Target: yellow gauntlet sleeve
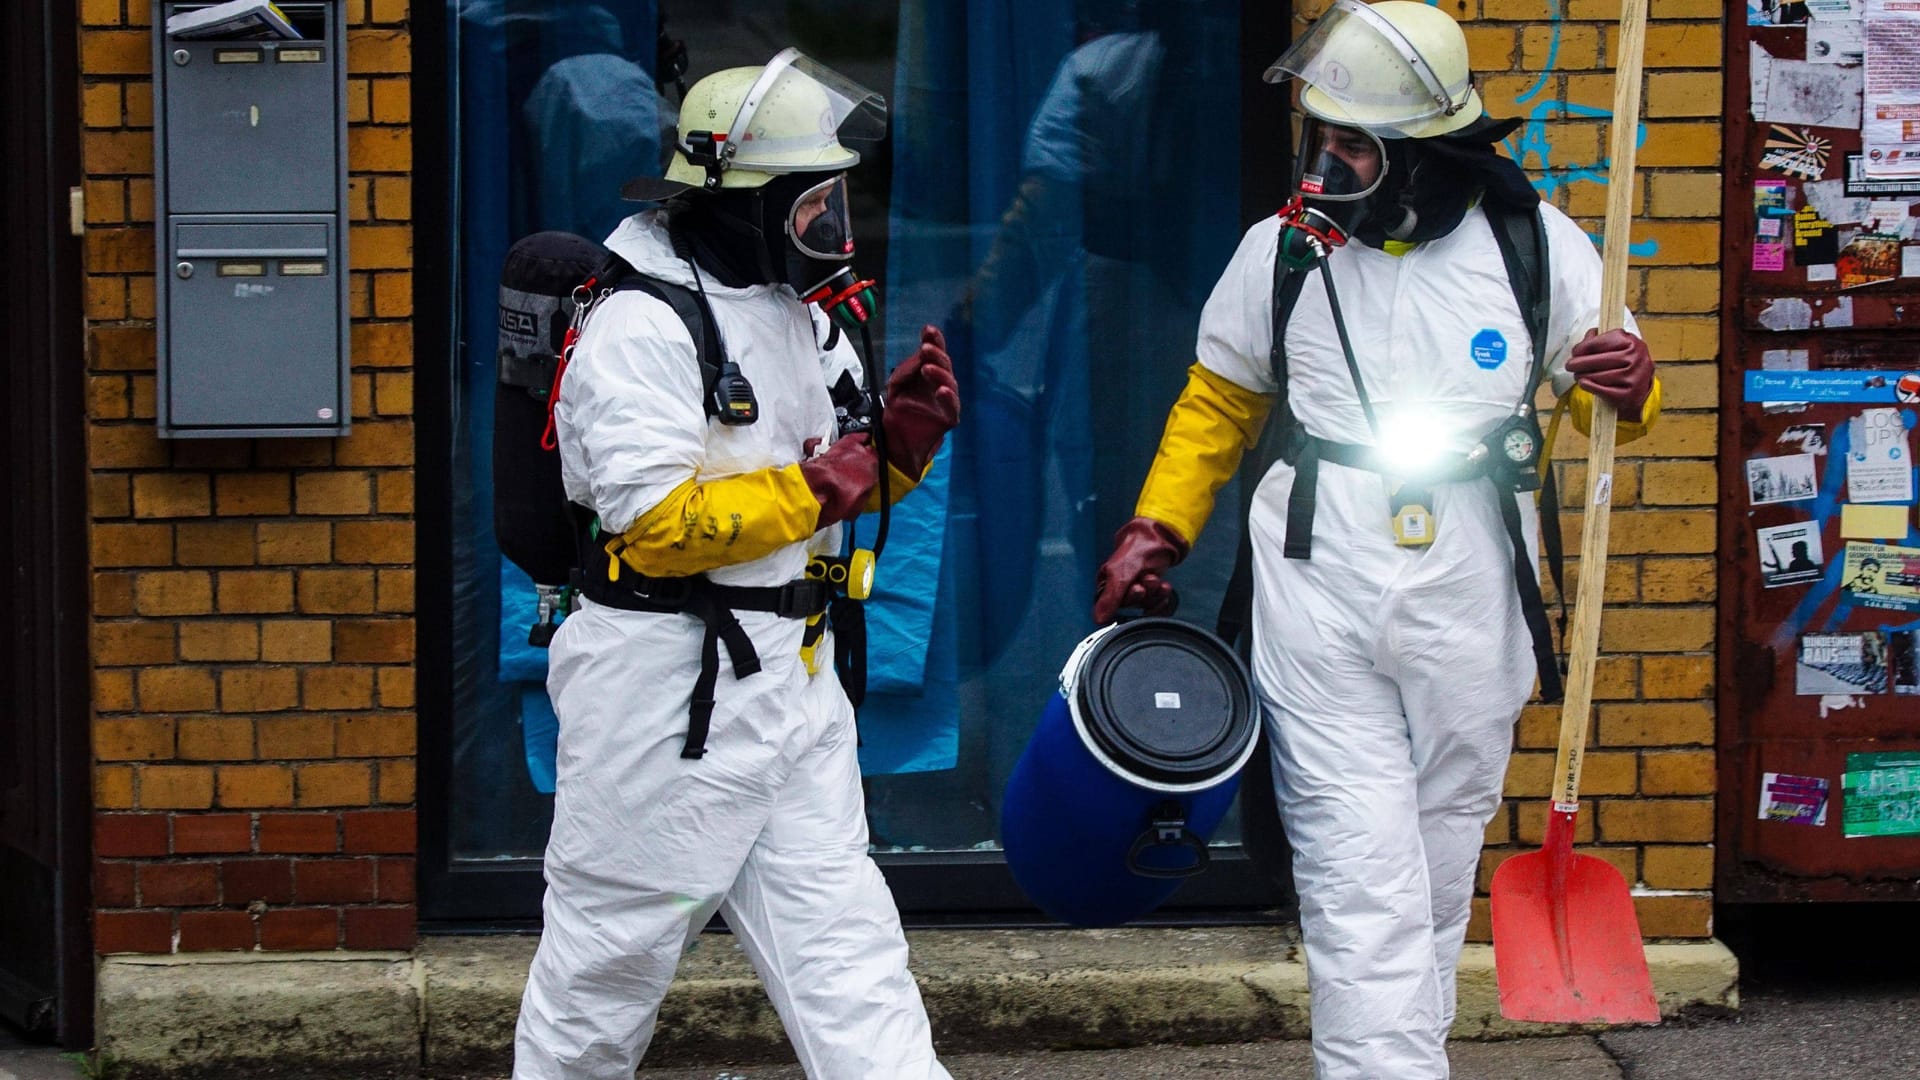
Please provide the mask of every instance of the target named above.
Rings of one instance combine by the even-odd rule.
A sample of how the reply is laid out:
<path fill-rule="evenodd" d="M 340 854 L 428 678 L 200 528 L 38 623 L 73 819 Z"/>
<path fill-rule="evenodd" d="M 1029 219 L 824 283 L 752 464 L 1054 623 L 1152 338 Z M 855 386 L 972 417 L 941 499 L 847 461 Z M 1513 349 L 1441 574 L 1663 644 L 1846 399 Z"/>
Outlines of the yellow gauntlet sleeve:
<path fill-rule="evenodd" d="M 1623 445 L 1647 435 L 1659 418 L 1662 401 L 1662 384 L 1656 375 L 1638 421 L 1631 423 L 1621 419 L 1617 424 L 1616 443 Z M 1568 398 L 1569 411 L 1576 430 L 1585 435 L 1590 434 L 1594 401 L 1592 394 L 1586 390 L 1577 386 L 1570 390 Z"/>
<path fill-rule="evenodd" d="M 891 504 L 897 504 L 923 480 L 925 474 L 919 477 L 911 477 L 890 463 L 887 465 L 889 476 L 889 496 Z M 877 483 L 864 505 L 864 512 L 870 513 L 877 512 L 880 508 L 880 490 Z M 931 471 L 933 461 L 929 460 L 927 472 Z"/>
<path fill-rule="evenodd" d="M 604 546 L 610 557 L 606 570 L 610 581 L 617 579 L 622 564 L 648 576 L 681 577 L 759 558 L 780 548 L 810 538 L 815 531 L 821 507 L 796 464 L 708 481 L 689 480 L 678 487 L 618 536 L 608 538 Z"/>
<path fill-rule="evenodd" d="M 1273 401 L 1266 395 L 1240 386 L 1196 363 L 1190 368 L 1188 384 L 1170 411 L 1163 436 L 1136 506 L 1136 514 L 1166 523 L 1190 544 L 1196 540 L 1211 513 L 1216 493 L 1234 474 L 1246 449 L 1257 443 Z"/>

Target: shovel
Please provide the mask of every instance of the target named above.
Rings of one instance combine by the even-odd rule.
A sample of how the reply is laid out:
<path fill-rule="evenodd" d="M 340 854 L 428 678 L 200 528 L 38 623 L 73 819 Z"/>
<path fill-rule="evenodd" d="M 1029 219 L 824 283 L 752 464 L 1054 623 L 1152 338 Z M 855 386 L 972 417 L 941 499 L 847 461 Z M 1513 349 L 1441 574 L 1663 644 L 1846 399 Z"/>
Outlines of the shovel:
<path fill-rule="evenodd" d="M 1625 878 L 1608 861 L 1572 852 L 1583 751 L 1587 737 L 1604 585 L 1617 416 L 1610 403 L 1595 399 L 1588 462 L 1589 493 L 1585 510 L 1577 594 L 1550 809 L 1543 850 L 1507 859 L 1497 870 L 1491 886 L 1491 915 L 1501 1012 L 1508 1019 L 1547 1023 L 1654 1023 L 1660 1019 L 1637 919 Z M 1621 19 L 1604 247 L 1600 331 L 1620 328 L 1623 322 L 1633 180 L 1641 90 L 1641 70 L 1648 0 L 1625 0 Z"/>

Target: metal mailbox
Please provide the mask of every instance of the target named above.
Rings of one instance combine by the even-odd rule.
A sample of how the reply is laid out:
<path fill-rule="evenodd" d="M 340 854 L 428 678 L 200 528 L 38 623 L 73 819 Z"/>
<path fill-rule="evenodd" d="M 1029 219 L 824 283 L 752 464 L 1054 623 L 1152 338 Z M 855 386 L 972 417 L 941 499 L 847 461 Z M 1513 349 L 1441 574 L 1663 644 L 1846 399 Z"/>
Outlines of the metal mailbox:
<path fill-rule="evenodd" d="M 167 29 L 168 18 L 211 6 L 200 2 L 164 2 L 154 20 L 158 427 L 161 437 L 243 437 L 340 435 L 350 428 L 344 18 L 338 0 L 295 0 L 278 6 L 301 35 L 296 39 L 175 38 Z"/>

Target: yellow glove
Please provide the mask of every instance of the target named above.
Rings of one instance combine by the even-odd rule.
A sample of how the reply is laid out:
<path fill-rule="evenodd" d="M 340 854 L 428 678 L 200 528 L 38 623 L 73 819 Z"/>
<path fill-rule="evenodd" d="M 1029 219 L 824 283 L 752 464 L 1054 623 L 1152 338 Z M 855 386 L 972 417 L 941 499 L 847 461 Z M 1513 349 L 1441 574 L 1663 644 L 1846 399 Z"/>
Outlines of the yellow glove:
<path fill-rule="evenodd" d="M 1640 418 L 1633 422 L 1619 419 L 1616 429 L 1616 444 L 1623 444 L 1631 442 L 1648 434 L 1658 419 L 1662 402 L 1662 384 L 1656 376 L 1647 398 L 1641 408 Z M 1580 387 L 1573 387 L 1567 397 L 1568 410 L 1576 430 L 1584 435 L 1591 434 L 1591 428 L 1594 398 L 1590 392 Z"/>
<path fill-rule="evenodd" d="M 707 481 L 690 480 L 677 487 L 618 536 L 606 540 L 608 580 L 617 580 L 622 563 L 640 573 L 660 577 L 685 577 L 721 566 L 751 561 L 814 535 L 823 506 L 804 476 L 799 464 Z"/>
<path fill-rule="evenodd" d="M 1211 512 L 1217 491 L 1233 476 L 1246 449 L 1257 443 L 1273 401 L 1269 396 L 1240 386 L 1196 363 L 1189 370 L 1188 383 L 1169 413 L 1165 431 L 1136 506 L 1135 514 L 1167 524 L 1190 544 L 1197 539 Z"/>
<path fill-rule="evenodd" d="M 916 487 L 924 478 L 926 473 L 931 471 L 933 464 L 931 460 L 927 464 L 925 471 L 918 477 L 911 476 L 889 463 L 887 467 L 889 478 L 888 496 L 891 504 L 896 504 Z M 864 512 L 871 513 L 880 510 L 880 492 L 877 485 L 870 494 L 864 507 Z"/>

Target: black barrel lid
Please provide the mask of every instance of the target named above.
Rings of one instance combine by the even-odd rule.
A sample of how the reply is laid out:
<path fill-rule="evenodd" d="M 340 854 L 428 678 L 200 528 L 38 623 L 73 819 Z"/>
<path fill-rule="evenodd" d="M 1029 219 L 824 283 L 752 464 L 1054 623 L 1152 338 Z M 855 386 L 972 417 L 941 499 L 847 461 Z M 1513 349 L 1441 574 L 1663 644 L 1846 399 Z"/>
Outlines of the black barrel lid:
<path fill-rule="evenodd" d="M 1250 677 L 1237 655 L 1214 635 L 1197 626 L 1168 618 L 1143 618 L 1122 624 L 1096 641 L 1081 662 L 1075 689 L 1076 703 L 1088 734 L 1114 762 L 1142 779 L 1165 784 L 1198 784 L 1227 775 L 1255 736 L 1257 719 Z"/>

